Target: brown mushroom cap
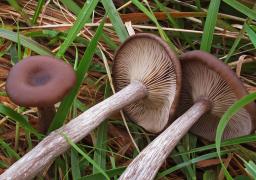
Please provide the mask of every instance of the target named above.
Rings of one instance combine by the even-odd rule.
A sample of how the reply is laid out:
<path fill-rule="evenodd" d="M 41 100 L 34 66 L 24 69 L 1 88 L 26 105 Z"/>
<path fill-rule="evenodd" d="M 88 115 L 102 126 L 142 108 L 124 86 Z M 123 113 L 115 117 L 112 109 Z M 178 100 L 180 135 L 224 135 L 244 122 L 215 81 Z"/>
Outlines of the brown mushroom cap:
<path fill-rule="evenodd" d="M 52 57 L 46 56 L 31 56 L 24 59 L 15 65 L 9 72 L 6 84 L 6 89 L 7 93 L 12 101 L 21 106 L 30 107 L 40 107 L 53 105 L 61 100 L 74 85 L 76 81 L 76 76 L 73 69 L 70 65 L 63 62 Z"/>
<path fill-rule="evenodd" d="M 212 55 L 201 51 L 192 51 L 184 54 L 181 57 L 182 70 L 183 74 L 180 104 L 181 113 L 183 113 L 197 101 L 201 98 L 205 98 L 211 101 L 211 110 L 200 118 L 200 120 L 192 127 L 191 132 L 195 134 L 211 141 L 215 140 L 217 126 L 221 117 L 232 104 L 237 100 L 248 94 L 244 86 L 234 73 L 229 67 Z M 250 134 L 255 128 L 255 115 L 256 111 L 254 103 L 250 103 L 239 111 L 238 113 L 231 118 L 223 134 L 223 139 L 227 139 Z"/>
<path fill-rule="evenodd" d="M 114 84 L 117 90 L 120 90 L 134 81 L 140 81 L 145 85 L 148 91 L 146 98 L 140 100 L 124 108 L 125 114 L 131 119 L 148 131 L 156 133 L 162 131 L 167 124 L 169 117 L 172 117 L 177 104 L 181 81 L 181 74 L 180 65 L 174 53 L 165 42 L 158 37 L 151 34 L 141 33 L 133 36 L 126 40 L 118 50 L 115 55 L 113 69 L 113 78 Z"/>

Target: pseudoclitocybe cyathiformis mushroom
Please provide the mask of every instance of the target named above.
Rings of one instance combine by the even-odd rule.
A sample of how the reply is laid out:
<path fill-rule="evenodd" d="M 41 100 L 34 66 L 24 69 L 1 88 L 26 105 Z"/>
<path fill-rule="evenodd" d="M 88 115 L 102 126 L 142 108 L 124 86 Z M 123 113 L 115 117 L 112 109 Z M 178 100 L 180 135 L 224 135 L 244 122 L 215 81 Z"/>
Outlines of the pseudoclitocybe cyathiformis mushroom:
<path fill-rule="evenodd" d="M 134 121 L 148 131 L 155 133 L 162 131 L 168 121 L 168 117 L 173 115 L 177 103 L 180 86 L 180 79 L 181 77 L 178 63 L 174 54 L 164 42 L 158 37 L 148 34 L 142 33 L 127 40 L 119 49 L 116 54 L 113 69 L 113 78 L 114 84 L 118 91 L 135 81 L 143 82 L 147 89 L 147 97 L 139 100 L 125 107 L 124 111 L 129 118 Z"/>
<path fill-rule="evenodd" d="M 215 137 L 216 128 L 220 118 L 223 114 L 234 102 L 247 94 L 245 88 L 240 81 L 229 67 L 208 53 L 200 51 L 191 51 L 181 56 L 182 71 L 183 73 L 180 104 L 178 108 L 182 109 L 184 114 L 177 119 L 139 154 L 130 164 L 120 178 L 121 179 L 129 180 L 134 179 L 153 179 L 161 165 L 179 141 L 190 129 L 192 127 L 191 131 L 196 134 L 208 140 L 213 141 Z M 224 132 L 223 137 L 225 139 L 251 134 L 255 128 L 255 119 L 256 108 L 254 102 L 246 106 L 233 116 Z"/>
<path fill-rule="evenodd" d="M 201 116 L 199 121 L 191 128 L 191 132 L 207 140 L 211 141 L 215 140 L 216 130 L 219 120 L 226 110 L 236 101 L 244 96 L 248 93 L 241 82 L 229 67 L 225 65 L 210 54 L 198 51 L 192 51 L 181 56 L 182 68 L 184 76 L 182 84 L 182 94 L 180 107 L 181 111 L 180 114 L 183 113 L 202 98 L 206 100 L 211 108 L 208 112 Z M 255 128 L 255 119 L 256 111 L 254 103 L 250 103 L 233 116 L 226 127 L 223 136 L 223 140 L 250 134 Z M 200 89 L 197 87 L 204 87 Z"/>
<path fill-rule="evenodd" d="M 14 164 L 0 176 L 0 178 L 11 177 L 11 179 L 30 178 L 34 177 L 46 165 L 56 157 L 68 149 L 70 145 L 63 136 L 63 133 L 74 142 L 79 141 L 111 114 L 121 109 L 126 106 L 125 110 L 128 116 L 148 130 L 154 132 L 160 132 L 165 126 L 169 118 L 174 111 L 176 105 L 181 83 L 180 65 L 177 59 L 166 43 L 156 36 L 149 34 L 140 34 L 130 37 L 118 50 L 115 56 L 113 69 L 114 83 L 119 91 L 115 94 L 102 102 L 92 107 L 59 129 L 54 131 L 43 140 L 33 149 Z M 142 118 L 148 118 L 147 121 L 154 121 L 155 125 L 150 122 L 146 123 Z M 162 119 L 153 115 L 153 113 L 157 113 Z M 156 122 L 153 118 L 157 118 L 160 122 Z M 148 112 L 152 117 L 147 117 Z"/>
<path fill-rule="evenodd" d="M 49 56 L 31 56 L 24 59 L 15 65 L 9 72 L 6 84 L 6 90 L 8 95 L 12 101 L 18 105 L 26 107 L 37 107 L 39 111 L 38 130 L 41 132 L 46 133 L 49 126 L 55 114 L 54 104 L 60 101 L 69 91 L 75 84 L 76 80 L 76 76 L 74 71 L 72 67 L 68 64 Z"/>

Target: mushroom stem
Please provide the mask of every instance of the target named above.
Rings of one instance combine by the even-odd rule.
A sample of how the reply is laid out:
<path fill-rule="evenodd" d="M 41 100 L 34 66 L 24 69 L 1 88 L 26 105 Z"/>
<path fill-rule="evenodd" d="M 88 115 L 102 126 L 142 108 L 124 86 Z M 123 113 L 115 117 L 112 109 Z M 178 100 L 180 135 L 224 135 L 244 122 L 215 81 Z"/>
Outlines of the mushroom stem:
<path fill-rule="evenodd" d="M 1 175 L 0 174 L 0 179 L 13 179 L 11 180 L 31 179 L 37 175 L 45 166 L 55 158 L 66 151 L 70 146 L 70 145 L 65 138 L 65 136 L 75 143 L 79 141 L 87 135 L 103 121 L 113 113 L 120 110 L 124 107 L 146 96 L 147 92 L 146 87 L 141 83 L 136 81 L 132 83 L 120 91 L 105 100 L 94 106 L 71 121 L 67 124 L 56 130 L 52 132 L 45 138 L 35 147 L 29 152 L 16 162 L 10 167 Z"/>
<path fill-rule="evenodd" d="M 131 162 L 122 175 L 118 180 L 130 180 L 143 179 L 152 180 L 167 157 L 175 147 L 180 140 L 198 120 L 205 113 L 210 109 L 210 104 L 208 100 L 201 99 L 194 104 L 187 112 L 174 121 L 171 125 L 156 138 Z"/>
<path fill-rule="evenodd" d="M 38 111 L 39 117 L 37 127 L 38 131 L 42 133 L 46 134 L 47 131 L 55 115 L 56 111 L 55 112 L 55 107 L 53 106 L 49 106 L 45 107 L 38 107 Z"/>

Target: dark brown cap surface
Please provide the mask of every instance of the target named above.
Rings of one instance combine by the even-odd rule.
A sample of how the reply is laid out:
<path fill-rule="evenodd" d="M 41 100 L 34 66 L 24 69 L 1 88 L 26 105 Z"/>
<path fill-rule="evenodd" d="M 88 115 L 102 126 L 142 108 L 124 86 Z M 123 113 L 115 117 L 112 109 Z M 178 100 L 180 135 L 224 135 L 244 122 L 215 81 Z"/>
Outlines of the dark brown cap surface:
<path fill-rule="evenodd" d="M 76 76 L 73 68 L 69 65 L 60 60 L 47 56 L 31 56 L 24 59 L 14 66 L 10 71 L 8 75 L 6 86 L 7 95 L 8 94 L 12 101 L 21 106 L 30 107 L 39 107 L 53 105 L 61 100 L 68 92 L 74 85 L 76 81 Z"/>
<path fill-rule="evenodd" d="M 229 67 L 212 55 L 208 53 L 200 51 L 193 51 L 185 53 L 181 56 L 181 60 L 183 76 L 180 104 L 181 113 L 183 113 L 197 101 L 198 99 L 203 98 L 210 100 L 211 104 L 211 110 L 200 118 L 200 120 L 192 127 L 191 132 L 204 138 L 213 141 L 215 138 L 217 126 L 221 117 L 234 102 L 248 94 L 244 86 L 235 74 Z M 235 115 L 230 120 L 223 134 L 223 139 L 227 139 L 241 136 L 249 134 L 255 129 L 255 115 L 256 111 L 254 102 L 243 108 Z"/>
<path fill-rule="evenodd" d="M 180 65 L 175 54 L 162 39 L 152 34 L 140 33 L 127 39 L 117 51 L 114 59 L 113 72 L 113 76 L 114 84 L 117 90 L 120 90 L 134 81 L 140 81 L 146 86 L 148 93 L 146 97 L 124 108 L 125 114 L 131 119 L 148 131 L 157 133 L 163 130 L 166 126 L 171 115 L 171 118 L 176 107 L 177 102 L 180 89 L 181 74 Z"/>

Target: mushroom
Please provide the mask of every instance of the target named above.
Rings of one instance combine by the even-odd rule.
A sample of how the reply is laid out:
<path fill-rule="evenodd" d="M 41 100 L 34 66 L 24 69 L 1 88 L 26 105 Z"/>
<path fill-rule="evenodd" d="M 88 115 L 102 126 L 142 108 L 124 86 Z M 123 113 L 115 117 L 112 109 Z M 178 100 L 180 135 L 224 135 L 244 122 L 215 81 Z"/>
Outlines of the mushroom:
<path fill-rule="evenodd" d="M 217 126 L 220 118 L 229 107 L 237 100 L 248 94 L 247 91 L 241 82 L 229 67 L 214 57 L 214 56 L 202 51 L 191 51 L 181 56 L 182 71 L 183 73 L 180 104 L 178 109 L 181 109 L 179 114 L 184 113 L 177 119 L 164 131 L 145 148 L 129 165 L 119 180 L 146 179 L 148 180 L 153 179 L 161 165 L 180 140 L 189 130 L 193 133 L 202 137 L 210 141 L 214 141 Z M 250 103 L 239 111 L 229 122 L 223 134 L 223 139 L 227 139 L 250 134 L 255 130 L 255 122 L 256 108 L 254 103 Z"/>
<path fill-rule="evenodd" d="M 179 96 L 181 75 L 179 65 L 174 54 L 170 49 L 166 43 L 162 41 L 159 37 L 149 34 L 141 33 L 127 40 L 119 49 L 116 53 L 113 68 L 113 82 L 118 92 L 119 91 L 130 84 L 137 81 L 142 82 L 147 89 L 147 96 L 123 108 L 126 115 L 131 119 L 148 131 L 153 133 L 157 133 L 163 130 L 166 126 L 170 115 L 171 118 L 174 113 Z"/>
<path fill-rule="evenodd" d="M 51 161 L 70 147 L 70 142 L 69 144 L 63 135 L 75 142 L 77 142 L 87 135 L 92 130 L 113 113 L 118 111 L 124 108 L 126 114 L 136 122 L 147 130 L 153 132 L 160 132 L 167 124 L 169 118 L 173 116 L 176 106 L 180 89 L 181 80 L 180 65 L 175 55 L 166 43 L 157 36 L 150 34 L 141 33 L 133 36 L 126 40 L 117 51 L 115 55 L 113 69 L 113 80 L 118 92 L 100 103 L 92 107 L 62 127 L 54 131 L 44 139 L 40 143 L 3 173 L 0 178 L 8 177 L 12 179 L 28 178 L 32 178 L 46 166 Z"/>
<path fill-rule="evenodd" d="M 185 53 L 181 58 L 182 68 L 184 75 L 182 86 L 183 86 L 182 91 L 180 108 L 181 110 L 180 114 L 184 113 L 187 109 L 195 103 L 201 98 L 206 99 L 211 107 L 208 113 L 205 113 L 195 125 L 191 128 L 191 132 L 201 137 L 210 141 L 214 141 L 219 119 L 232 104 L 239 99 L 248 94 L 245 88 L 235 73 L 232 72 L 228 66 L 224 64 L 213 56 L 207 53 L 199 51 L 191 51 L 193 52 Z M 222 138 L 223 140 L 251 134 L 255 129 L 255 103 L 250 103 L 233 116 L 226 127 Z M 196 88 L 198 87 L 205 87 L 202 89 Z"/>
<path fill-rule="evenodd" d="M 41 132 L 46 133 L 51 122 L 55 114 L 54 104 L 62 100 L 62 99 L 69 91 L 74 85 L 76 81 L 76 76 L 74 71 L 72 67 L 62 61 L 49 56 L 31 56 L 24 59 L 15 65 L 10 71 L 7 78 L 6 86 L 6 90 L 8 95 L 14 103 L 21 106 L 28 107 L 37 107 L 39 113 L 38 130 Z"/>

